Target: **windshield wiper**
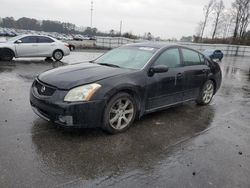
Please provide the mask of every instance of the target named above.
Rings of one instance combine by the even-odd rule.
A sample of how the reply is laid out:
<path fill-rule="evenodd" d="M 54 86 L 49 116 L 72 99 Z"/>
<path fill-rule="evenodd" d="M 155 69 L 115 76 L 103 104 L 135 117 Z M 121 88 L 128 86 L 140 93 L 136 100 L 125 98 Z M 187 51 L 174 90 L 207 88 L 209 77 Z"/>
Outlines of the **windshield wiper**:
<path fill-rule="evenodd" d="M 118 68 L 122 68 L 120 66 L 112 64 L 104 63 L 96 63 L 98 64 L 106 66 L 114 67 Z"/>

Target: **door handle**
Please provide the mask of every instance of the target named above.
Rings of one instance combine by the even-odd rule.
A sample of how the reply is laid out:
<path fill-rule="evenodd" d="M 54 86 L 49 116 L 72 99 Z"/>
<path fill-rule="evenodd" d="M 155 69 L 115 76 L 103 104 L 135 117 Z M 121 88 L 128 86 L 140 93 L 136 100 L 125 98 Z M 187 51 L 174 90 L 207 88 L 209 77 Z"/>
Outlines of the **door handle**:
<path fill-rule="evenodd" d="M 208 71 L 205 69 L 203 69 L 202 72 L 205 73 Z"/>
<path fill-rule="evenodd" d="M 182 79 L 183 78 L 183 74 L 181 73 L 179 73 L 176 75 L 177 79 Z"/>
<path fill-rule="evenodd" d="M 179 80 L 183 78 L 183 74 L 181 73 L 177 73 L 175 77 L 175 87 L 177 84 L 177 80 Z"/>

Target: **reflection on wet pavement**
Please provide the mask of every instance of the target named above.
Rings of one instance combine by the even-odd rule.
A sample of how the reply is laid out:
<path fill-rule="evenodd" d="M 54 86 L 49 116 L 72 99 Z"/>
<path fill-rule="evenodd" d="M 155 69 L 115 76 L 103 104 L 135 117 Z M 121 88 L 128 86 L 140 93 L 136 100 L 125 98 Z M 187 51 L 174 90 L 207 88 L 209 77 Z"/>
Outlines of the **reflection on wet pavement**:
<path fill-rule="evenodd" d="M 223 85 L 209 106 L 198 106 L 191 102 L 170 109 L 145 116 L 135 123 L 133 127 L 123 134 L 115 135 L 109 135 L 99 129 L 64 129 L 40 119 L 31 111 L 29 103 L 29 89 L 34 77 L 45 70 L 64 65 L 66 64 L 61 62 L 49 63 L 41 60 L 31 61 L 22 60 L 12 63 L 4 63 L 0 65 L 0 161 L 0 184 L 4 187 L 130 187 L 249 187 L 250 159 L 250 152 L 249 148 L 250 140 L 250 62 L 248 58 L 236 58 L 226 57 L 221 64 L 223 75 Z M 89 56 L 96 56 L 100 53 Z M 77 57 L 85 55 L 81 54 Z"/>
<path fill-rule="evenodd" d="M 198 108 L 194 105 L 187 105 L 147 116 L 137 122 L 131 130 L 123 134 L 112 136 L 106 134 L 99 130 L 60 130 L 55 129 L 51 130 L 51 125 L 43 125 L 42 134 L 35 134 L 41 131 L 41 126 L 39 122 L 35 121 L 32 131 L 32 141 L 43 162 L 54 171 L 56 169 L 72 175 L 79 176 L 84 179 L 88 179 L 103 176 L 114 176 L 123 172 L 135 169 L 146 170 L 152 168 L 155 163 L 159 163 L 164 156 L 170 154 L 168 150 L 172 146 L 182 141 L 195 136 L 209 127 L 214 115 L 212 107 L 205 108 L 203 107 Z M 179 114 L 185 114 L 183 118 L 178 118 Z M 185 126 L 182 125 L 185 118 Z"/>

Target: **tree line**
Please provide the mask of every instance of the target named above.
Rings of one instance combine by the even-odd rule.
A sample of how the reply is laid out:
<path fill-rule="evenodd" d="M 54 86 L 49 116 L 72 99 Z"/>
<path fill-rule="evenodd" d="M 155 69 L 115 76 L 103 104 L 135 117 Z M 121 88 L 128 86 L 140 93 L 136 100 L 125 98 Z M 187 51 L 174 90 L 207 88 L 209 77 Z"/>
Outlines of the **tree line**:
<path fill-rule="evenodd" d="M 232 3 L 231 7 L 225 7 L 223 0 L 209 0 L 209 2 L 205 5 L 203 9 L 204 15 L 203 21 L 199 22 L 194 39 L 195 42 L 212 43 L 222 43 L 239 44 L 250 45 L 250 32 L 248 28 L 250 20 L 250 0 L 236 0 Z"/>
<path fill-rule="evenodd" d="M 6 17 L 4 18 L 0 18 L 0 27 L 9 28 L 19 29 L 30 30 L 38 31 L 51 32 L 55 32 L 67 34 L 79 34 L 93 36 L 97 36 L 95 35 L 102 36 L 109 36 L 116 37 L 121 36 L 133 39 L 137 39 L 139 37 L 129 32 L 121 33 L 112 29 L 108 32 L 102 32 L 97 30 L 99 29 L 95 28 L 87 27 L 83 29 L 82 28 L 78 28 L 75 24 L 57 21 L 48 20 L 44 20 L 40 21 L 32 18 L 23 17 L 19 19 L 16 20 L 12 17 Z M 151 35 L 148 36 L 151 37 Z"/>

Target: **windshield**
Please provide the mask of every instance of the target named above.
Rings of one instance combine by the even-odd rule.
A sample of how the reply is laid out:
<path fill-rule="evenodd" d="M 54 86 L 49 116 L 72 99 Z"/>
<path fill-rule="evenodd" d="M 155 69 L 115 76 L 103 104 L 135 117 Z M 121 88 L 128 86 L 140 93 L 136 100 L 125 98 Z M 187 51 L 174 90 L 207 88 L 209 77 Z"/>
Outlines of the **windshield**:
<path fill-rule="evenodd" d="M 100 64 L 112 65 L 118 67 L 138 70 L 143 68 L 150 58 L 152 57 L 156 50 L 155 48 L 147 47 L 121 47 L 123 48 L 118 48 L 110 51 L 105 54 L 96 60 L 95 63 Z"/>
<path fill-rule="evenodd" d="M 21 37 L 20 36 L 16 36 L 16 37 L 9 38 L 8 41 L 8 42 L 12 42 L 17 40 Z"/>

